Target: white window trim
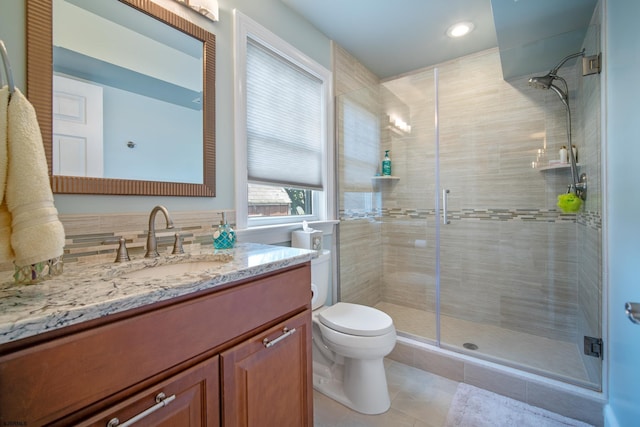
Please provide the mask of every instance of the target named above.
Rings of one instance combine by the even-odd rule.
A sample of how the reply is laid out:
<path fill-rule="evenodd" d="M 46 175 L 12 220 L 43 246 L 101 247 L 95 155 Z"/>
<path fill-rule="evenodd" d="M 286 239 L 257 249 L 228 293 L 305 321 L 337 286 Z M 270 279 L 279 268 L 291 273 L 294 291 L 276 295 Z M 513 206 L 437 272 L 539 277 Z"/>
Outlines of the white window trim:
<path fill-rule="evenodd" d="M 271 244 L 281 244 L 291 241 L 291 232 L 301 229 L 301 223 L 291 223 L 289 224 L 282 224 L 258 227 L 253 227 L 246 229 L 237 229 L 236 231 L 239 241 L 256 243 Z M 340 222 L 336 220 L 310 222 L 309 226 L 315 230 L 322 231 L 323 236 L 333 235 L 335 231 L 335 226 Z M 326 246 L 324 249 L 333 249 Z"/>
<path fill-rule="evenodd" d="M 326 120 L 323 138 L 326 142 L 323 158 L 323 197 L 319 197 L 314 208 L 315 215 L 313 219 L 333 223 L 335 219 L 334 149 L 334 128 L 333 85 L 331 72 L 247 16 L 234 9 L 234 121 L 236 230 L 244 230 L 249 228 L 248 212 L 247 169 L 246 100 L 246 39 L 249 37 L 268 46 L 280 55 L 301 67 L 324 82 L 323 104 L 326 111 Z M 288 229 L 294 224 L 301 224 L 304 218 L 287 217 L 286 222 L 282 227 Z M 277 228 L 278 219 L 269 220 L 269 229 Z M 265 221 L 261 221 L 261 225 L 265 225 Z M 292 223 L 291 218 L 296 218 Z"/>

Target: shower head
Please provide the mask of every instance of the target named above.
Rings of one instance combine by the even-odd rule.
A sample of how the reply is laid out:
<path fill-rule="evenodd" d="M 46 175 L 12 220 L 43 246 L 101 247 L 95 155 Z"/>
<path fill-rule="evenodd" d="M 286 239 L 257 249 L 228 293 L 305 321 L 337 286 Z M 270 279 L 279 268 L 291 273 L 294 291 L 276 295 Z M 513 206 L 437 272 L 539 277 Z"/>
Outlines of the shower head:
<path fill-rule="evenodd" d="M 530 78 L 529 81 L 529 85 L 535 88 L 540 89 L 549 89 L 552 84 L 553 80 L 557 77 L 551 75 L 549 72 L 547 75 L 543 76 L 539 76 Z"/>
<path fill-rule="evenodd" d="M 566 82 L 563 78 L 554 74 L 550 72 L 544 76 L 533 77 L 529 79 L 529 85 L 537 89 L 550 89 L 558 95 L 563 103 L 568 106 L 568 96 L 567 92 L 554 84 L 553 85 L 553 81 L 557 79 L 563 82 L 563 83 L 567 88 Z"/>
<path fill-rule="evenodd" d="M 552 83 L 557 79 L 563 82 L 564 86 L 567 87 L 566 81 L 562 77 L 554 75 L 548 74 L 544 76 L 535 77 L 529 78 L 529 85 L 537 89 L 550 89 L 554 92 L 559 96 L 561 101 L 568 107 L 568 87 L 566 91 Z"/>

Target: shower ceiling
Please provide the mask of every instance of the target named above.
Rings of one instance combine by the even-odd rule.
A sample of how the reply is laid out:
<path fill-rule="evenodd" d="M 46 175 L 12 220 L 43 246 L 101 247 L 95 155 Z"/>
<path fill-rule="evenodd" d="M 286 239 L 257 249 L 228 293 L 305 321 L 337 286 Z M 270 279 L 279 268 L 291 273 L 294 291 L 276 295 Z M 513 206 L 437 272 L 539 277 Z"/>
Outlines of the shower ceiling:
<path fill-rule="evenodd" d="M 597 0 L 351 0 L 281 0 L 304 17 L 322 32 L 341 45 L 381 79 L 402 74 L 472 53 L 499 46 L 504 79 L 550 69 L 560 57 L 579 50 Z M 448 38 L 445 33 L 450 25 L 460 21 L 472 21 L 476 27 L 470 35 L 459 39 Z"/>

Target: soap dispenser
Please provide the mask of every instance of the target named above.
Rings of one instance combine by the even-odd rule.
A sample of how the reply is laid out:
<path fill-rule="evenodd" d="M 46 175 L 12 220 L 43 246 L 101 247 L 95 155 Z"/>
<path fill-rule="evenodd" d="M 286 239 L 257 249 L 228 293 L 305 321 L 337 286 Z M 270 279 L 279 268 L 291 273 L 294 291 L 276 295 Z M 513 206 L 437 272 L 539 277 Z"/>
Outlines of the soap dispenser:
<path fill-rule="evenodd" d="M 223 219 L 215 232 L 214 231 L 213 237 L 214 249 L 230 249 L 234 247 L 236 241 L 236 237 L 235 232 L 227 222 L 225 213 L 222 213 Z"/>

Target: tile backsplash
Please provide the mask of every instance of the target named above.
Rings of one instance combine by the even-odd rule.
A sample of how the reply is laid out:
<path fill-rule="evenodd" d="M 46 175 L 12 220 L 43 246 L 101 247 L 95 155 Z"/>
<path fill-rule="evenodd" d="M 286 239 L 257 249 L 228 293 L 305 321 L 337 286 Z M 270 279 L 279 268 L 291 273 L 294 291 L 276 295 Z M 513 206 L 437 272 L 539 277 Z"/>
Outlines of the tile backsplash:
<path fill-rule="evenodd" d="M 66 238 L 64 252 L 64 262 L 108 262 L 115 259 L 120 238 L 125 238 L 128 251 L 130 255 L 145 254 L 149 217 L 149 212 L 141 213 L 97 214 L 64 214 L 59 217 L 64 226 Z M 191 244 L 212 245 L 212 238 L 213 230 L 221 222 L 223 212 L 231 225 L 235 227 L 235 211 L 199 211 L 170 212 L 174 225 L 174 229 L 166 229 L 165 219 L 160 215 L 156 216 L 156 234 L 158 242 L 158 251 L 161 253 L 172 250 L 176 232 L 179 233 L 183 241 L 183 246 L 187 252 Z M 13 270 L 13 264 L 0 262 L 0 271 Z"/>

